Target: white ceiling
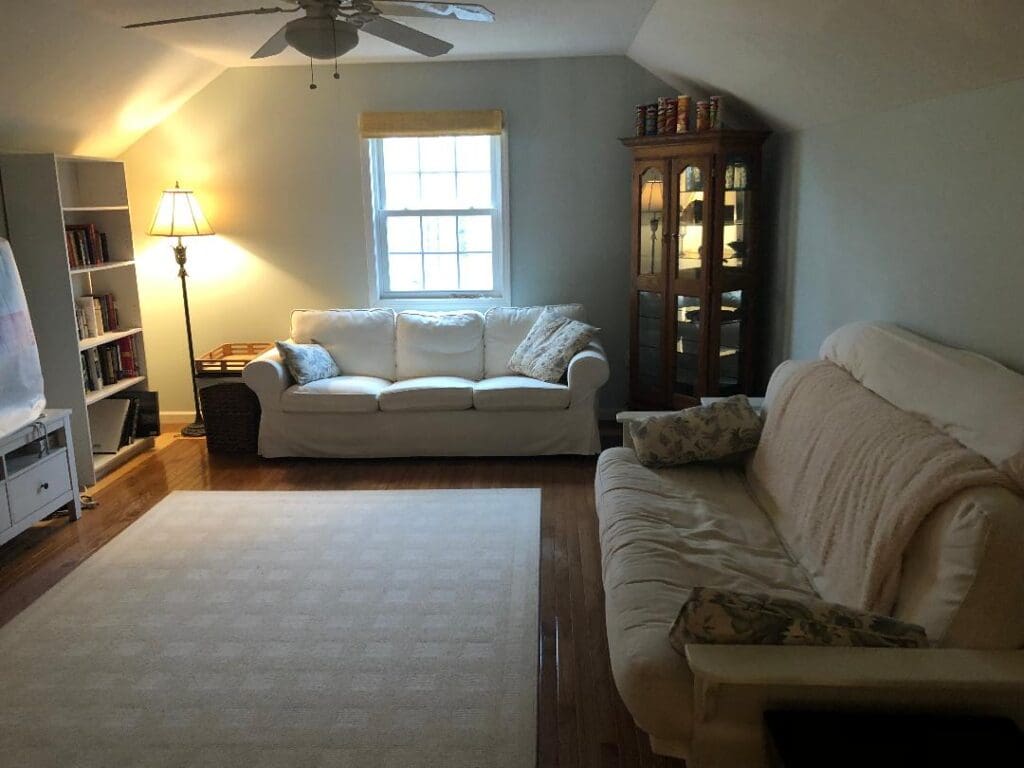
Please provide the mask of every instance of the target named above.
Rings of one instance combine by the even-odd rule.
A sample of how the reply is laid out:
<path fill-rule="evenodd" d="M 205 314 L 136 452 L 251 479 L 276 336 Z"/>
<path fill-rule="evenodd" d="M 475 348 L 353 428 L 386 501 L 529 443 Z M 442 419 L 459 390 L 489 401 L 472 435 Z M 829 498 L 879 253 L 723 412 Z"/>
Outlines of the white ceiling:
<path fill-rule="evenodd" d="M 800 128 L 857 117 L 871 122 L 877 113 L 908 103 L 1024 77 L 1024 0 L 731 0 L 657 0 L 628 51 L 631 58 L 668 82 L 694 81 L 747 102 L 766 124 L 778 128 Z M 950 121 L 985 121 L 985 115 L 949 115 Z"/>
<path fill-rule="evenodd" d="M 625 53 L 655 0 L 478 0 L 495 12 L 497 20 L 490 24 L 461 22 L 445 19 L 400 19 L 402 23 L 453 43 L 455 47 L 444 60 L 492 59 Z M 253 62 L 249 57 L 293 15 L 287 13 L 192 22 L 125 32 L 151 38 L 227 67 L 251 65 L 305 64 L 309 61 L 290 49 L 277 57 Z M 120 25 L 136 22 L 273 5 L 274 0 L 136 0 L 77 0 L 85 7 Z M 343 57 L 343 63 L 382 61 L 422 61 L 426 58 L 364 33 L 357 48 Z"/>

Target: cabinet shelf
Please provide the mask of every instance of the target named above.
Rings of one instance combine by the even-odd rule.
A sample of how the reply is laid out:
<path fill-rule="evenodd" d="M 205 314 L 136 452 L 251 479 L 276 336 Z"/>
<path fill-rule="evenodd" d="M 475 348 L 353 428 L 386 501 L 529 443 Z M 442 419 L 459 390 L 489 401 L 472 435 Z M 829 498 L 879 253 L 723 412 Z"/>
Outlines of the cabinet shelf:
<path fill-rule="evenodd" d="M 122 447 L 114 454 L 93 454 L 93 466 L 97 479 L 102 477 L 128 461 L 135 456 L 153 447 L 155 442 L 153 437 L 147 438 L 138 438 L 132 443 Z"/>
<path fill-rule="evenodd" d="M 144 382 L 146 379 L 145 375 L 123 379 L 114 384 L 105 386 L 99 389 L 85 392 L 85 401 L 88 406 L 112 395 L 130 388 L 135 385 Z"/>
<path fill-rule="evenodd" d="M 142 328 L 137 327 L 124 330 L 106 333 L 99 336 L 92 337 L 88 337 L 79 341 L 79 350 L 83 351 L 126 338 L 142 333 Z"/>
<path fill-rule="evenodd" d="M 124 211 L 128 211 L 129 209 L 127 205 L 117 205 L 113 206 L 63 206 L 62 210 L 66 213 L 87 212 L 101 212 Z"/>
<path fill-rule="evenodd" d="M 72 275 L 83 274 L 127 267 L 135 267 L 135 260 L 125 260 L 123 261 L 112 261 L 96 265 L 74 268 L 69 270 Z"/>

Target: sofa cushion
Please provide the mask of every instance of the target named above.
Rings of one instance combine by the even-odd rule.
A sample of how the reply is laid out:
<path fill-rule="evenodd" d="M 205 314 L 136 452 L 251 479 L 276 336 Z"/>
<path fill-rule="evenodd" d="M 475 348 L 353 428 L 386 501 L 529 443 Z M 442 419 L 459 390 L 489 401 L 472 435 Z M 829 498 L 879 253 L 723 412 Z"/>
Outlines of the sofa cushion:
<path fill-rule="evenodd" d="M 673 650 L 668 633 L 684 601 L 696 585 L 801 599 L 817 596 L 799 567 L 790 558 L 772 526 L 749 492 L 741 470 L 714 464 L 696 464 L 657 470 L 642 466 L 631 449 L 615 448 L 604 451 L 598 461 L 595 487 L 601 550 L 609 649 L 617 687 L 639 726 L 654 737 L 681 741 L 687 737 L 692 717 L 692 677 L 684 659 Z"/>
<path fill-rule="evenodd" d="M 484 376 L 490 377 L 513 375 L 507 364 L 514 351 L 525 338 L 542 312 L 548 307 L 542 306 L 532 307 L 500 307 L 489 309 L 485 315 L 484 340 Z M 586 323 L 586 314 L 583 306 L 579 304 L 562 304 L 550 307 L 568 318 Z"/>
<path fill-rule="evenodd" d="M 395 313 L 388 309 L 335 309 L 331 310 L 294 310 L 291 317 L 291 336 L 294 341 L 306 344 L 315 342 L 325 347 L 337 364 L 342 374 L 348 376 L 367 376 L 395 380 Z"/>
<path fill-rule="evenodd" d="M 1024 490 L 1024 376 L 976 353 L 946 346 L 919 336 L 894 325 L 862 322 L 849 324 L 835 331 L 821 345 L 820 356 L 844 368 L 865 387 L 897 407 L 925 419 L 1008 473 Z"/>
<path fill-rule="evenodd" d="M 559 410 L 568 408 L 570 403 L 570 391 L 566 385 L 549 383 L 523 376 L 502 376 L 480 380 L 475 384 L 473 394 L 474 408 L 484 411 Z"/>
<path fill-rule="evenodd" d="M 392 383 L 383 378 L 360 376 L 340 376 L 332 378 L 319 380 L 303 385 L 294 385 L 285 390 L 281 397 L 281 408 L 284 412 L 341 413 L 356 413 L 373 412 L 378 410 L 378 395 Z"/>
<path fill-rule="evenodd" d="M 581 322 L 569 319 L 552 309 L 546 309 L 540 316 L 525 338 L 512 354 L 508 366 L 512 372 L 553 383 L 560 381 L 565 375 L 570 362 L 574 356 L 588 345 L 598 329 Z"/>
<path fill-rule="evenodd" d="M 682 607 L 670 633 L 670 640 L 678 653 L 685 655 L 686 644 L 838 646 L 853 647 L 922 648 L 929 646 L 926 634 L 921 626 L 897 620 L 888 616 L 859 611 L 839 604 L 807 599 L 798 600 L 696 586 Z"/>
<path fill-rule="evenodd" d="M 631 439 L 639 460 L 646 466 L 674 466 L 700 461 L 716 460 L 751 450 L 757 446 L 763 424 L 761 415 L 754 409 L 743 394 L 673 413 L 628 422 Z"/>
<path fill-rule="evenodd" d="M 455 377 L 477 380 L 483 376 L 483 315 L 476 311 L 431 312 L 403 311 L 397 316 L 397 380 L 425 377 Z"/>
<path fill-rule="evenodd" d="M 336 377 L 341 375 L 336 363 L 325 348 L 318 344 L 301 344 L 282 341 L 276 341 L 276 347 L 289 373 L 297 384 L 301 385 L 316 381 Z"/>
<path fill-rule="evenodd" d="M 446 411 L 465 410 L 473 407 L 473 392 L 474 382 L 466 378 L 440 376 L 407 379 L 391 384 L 380 393 L 379 406 L 382 411 Z"/>

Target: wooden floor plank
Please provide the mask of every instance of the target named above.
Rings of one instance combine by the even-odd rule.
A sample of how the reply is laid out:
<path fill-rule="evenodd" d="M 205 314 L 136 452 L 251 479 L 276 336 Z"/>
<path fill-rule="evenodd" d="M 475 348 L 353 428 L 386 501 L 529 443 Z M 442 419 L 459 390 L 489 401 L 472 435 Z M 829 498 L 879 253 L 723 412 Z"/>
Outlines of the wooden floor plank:
<path fill-rule="evenodd" d="M 594 459 L 579 457 L 484 459 L 317 460 L 260 460 L 256 458 L 208 455 L 203 440 L 166 440 L 162 449 L 137 458 L 111 482 L 102 483 L 93 490 L 100 507 L 87 511 L 77 524 L 61 518 L 45 521 L 0 548 L 0 625 L 4 624 L 173 490 L 306 490 L 531 487 L 542 489 L 539 610 L 538 765 L 548 768 L 588 768 L 609 766 L 667 768 L 683 763 L 653 756 L 646 736 L 635 728 L 615 689 L 608 659 L 593 492 Z"/>

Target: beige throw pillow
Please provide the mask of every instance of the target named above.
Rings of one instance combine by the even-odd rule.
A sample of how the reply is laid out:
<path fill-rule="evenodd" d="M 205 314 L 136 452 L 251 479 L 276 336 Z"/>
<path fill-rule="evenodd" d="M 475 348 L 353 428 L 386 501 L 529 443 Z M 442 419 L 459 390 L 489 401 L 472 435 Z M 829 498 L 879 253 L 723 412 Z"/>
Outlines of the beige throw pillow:
<path fill-rule="evenodd" d="M 631 422 L 629 428 L 637 457 L 644 466 L 659 467 L 675 466 L 700 461 L 715 460 L 756 448 L 763 425 L 762 417 L 742 394 L 724 400 L 687 409 L 674 413 Z"/>
<path fill-rule="evenodd" d="M 588 345 L 598 329 L 581 322 L 570 319 L 551 309 L 546 309 L 538 318 L 526 336 L 513 353 L 508 363 L 509 371 L 551 383 L 557 383 L 565 374 L 569 363 L 574 356 Z"/>
<path fill-rule="evenodd" d="M 670 643 L 680 653 L 685 653 L 685 644 L 793 645 L 922 648 L 928 647 L 925 630 L 920 626 L 900 621 L 884 615 L 874 614 L 815 599 L 797 600 L 708 588 L 694 588 L 682 608 L 670 631 Z"/>

